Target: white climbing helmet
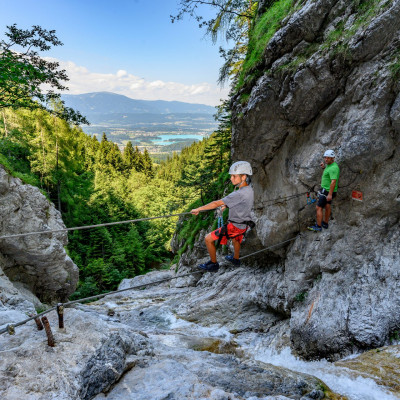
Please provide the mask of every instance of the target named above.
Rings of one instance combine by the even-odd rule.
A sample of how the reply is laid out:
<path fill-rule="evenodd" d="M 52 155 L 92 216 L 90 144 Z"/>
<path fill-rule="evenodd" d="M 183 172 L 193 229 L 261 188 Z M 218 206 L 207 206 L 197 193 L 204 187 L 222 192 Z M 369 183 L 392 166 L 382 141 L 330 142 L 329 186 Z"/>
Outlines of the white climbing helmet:
<path fill-rule="evenodd" d="M 252 174 L 252 168 L 249 162 L 245 161 L 238 161 L 231 165 L 231 166 L 229 170 L 229 174 L 235 174 L 239 175 L 244 174 L 251 176 Z"/>
<path fill-rule="evenodd" d="M 326 150 L 324 154 L 324 157 L 330 157 L 335 158 L 336 156 L 334 150 Z"/>

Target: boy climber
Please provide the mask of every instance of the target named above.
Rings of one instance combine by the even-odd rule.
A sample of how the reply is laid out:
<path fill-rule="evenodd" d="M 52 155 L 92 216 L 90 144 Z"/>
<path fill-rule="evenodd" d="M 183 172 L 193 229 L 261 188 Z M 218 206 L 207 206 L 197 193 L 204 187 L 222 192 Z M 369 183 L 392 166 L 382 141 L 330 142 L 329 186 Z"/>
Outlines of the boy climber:
<path fill-rule="evenodd" d="M 318 202 L 316 208 L 316 224 L 307 228 L 310 230 L 316 232 L 320 232 L 323 228 L 328 229 L 328 224 L 331 213 L 331 206 L 332 200 L 336 195 L 338 187 L 338 181 L 340 172 L 339 167 L 335 161 L 335 152 L 332 150 L 327 150 L 324 154 L 325 165 L 322 161 L 319 165 L 324 169 L 321 180 L 321 187 L 318 198 Z M 323 219 L 323 209 L 325 209 L 325 215 Z"/>
<path fill-rule="evenodd" d="M 252 169 L 250 164 L 244 160 L 233 163 L 229 170 L 230 178 L 232 183 L 237 189 L 226 197 L 195 209 L 191 210 L 191 214 L 198 215 L 200 211 L 211 210 L 221 207 L 223 208 L 228 207 L 229 211 L 228 224 L 221 228 L 216 229 L 205 237 L 205 241 L 210 257 L 210 261 L 197 267 L 203 270 L 214 272 L 218 271 L 219 267 L 216 256 L 216 251 L 215 240 L 226 246 L 228 238 L 232 239 L 234 250 L 234 255 L 229 255 L 224 258 L 236 266 L 240 265 L 239 255 L 241 242 L 251 220 L 251 211 L 253 207 L 254 199 L 253 187 L 249 186 Z"/>

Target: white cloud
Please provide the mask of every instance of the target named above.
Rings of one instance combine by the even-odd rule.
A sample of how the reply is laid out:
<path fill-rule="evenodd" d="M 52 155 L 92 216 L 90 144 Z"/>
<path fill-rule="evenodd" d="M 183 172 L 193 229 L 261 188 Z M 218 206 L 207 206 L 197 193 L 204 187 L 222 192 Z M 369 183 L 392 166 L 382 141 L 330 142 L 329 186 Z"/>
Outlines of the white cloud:
<path fill-rule="evenodd" d="M 166 87 L 167 84 L 162 81 L 158 80 L 156 81 L 150 82 L 148 86 L 151 88 L 155 88 L 160 89 Z"/>
<path fill-rule="evenodd" d="M 229 91 L 228 88 L 221 89 L 216 85 L 205 82 L 188 85 L 177 82 L 165 82 L 160 80 L 148 81 L 131 74 L 125 70 L 119 70 L 114 74 L 107 74 L 92 72 L 83 66 L 79 66 L 70 61 L 66 62 L 57 60 L 60 64 L 61 68 L 66 70 L 70 80 L 66 83 L 70 90 L 63 93 L 74 94 L 78 94 L 91 92 L 106 91 L 117 93 L 136 99 L 151 100 L 184 101 L 183 102 L 207 104 L 215 106 L 219 104 L 221 99 L 226 99 Z"/>
<path fill-rule="evenodd" d="M 123 70 L 121 70 L 117 71 L 117 74 L 116 74 L 118 78 L 120 78 L 128 75 L 127 71 Z"/>

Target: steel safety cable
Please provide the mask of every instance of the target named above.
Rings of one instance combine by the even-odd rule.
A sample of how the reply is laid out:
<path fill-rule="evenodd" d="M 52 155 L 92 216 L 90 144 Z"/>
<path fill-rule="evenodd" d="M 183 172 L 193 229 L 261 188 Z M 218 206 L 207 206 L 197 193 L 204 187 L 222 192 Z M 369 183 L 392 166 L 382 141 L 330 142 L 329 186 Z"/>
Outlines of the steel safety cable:
<path fill-rule="evenodd" d="M 177 217 L 187 215 L 194 215 L 189 212 L 183 212 L 185 213 L 172 214 L 160 216 L 152 217 L 141 218 L 137 219 L 113 222 L 91 225 L 76 227 L 51 230 L 32 232 L 23 233 L 0 236 L 0 240 L 3 239 L 15 238 L 36 235 L 45 234 L 49 234 L 62 232 L 66 232 L 79 230 L 90 229 L 100 227 L 113 226 L 121 224 L 125 224 L 146 221 L 157 219 L 166 218 Z M 210 211 L 208 210 L 203 210 L 199 212 Z"/>
<path fill-rule="evenodd" d="M 301 236 L 300 235 L 300 234 L 290 239 L 277 243 L 274 245 L 264 248 L 260 250 L 244 256 L 240 257 L 239 260 L 242 260 L 251 256 L 258 254 L 267 250 L 273 248 L 282 244 L 284 244 L 292 241 Z"/>
<path fill-rule="evenodd" d="M 139 285 L 123 289 L 105 293 L 76 300 L 63 303 L 59 303 L 58 306 L 61 305 L 64 307 L 68 307 L 74 304 L 96 299 L 99 299 L 106 296 L 119 293 L 124 292 L 129 290 L 138 289 L 149 286 L 162 283 L 176 279 L 204 272 L 205 271 L 195 271 L 190 273 L 176 276 L 171 278 L 167 278 L 162 280 L 155 281 Z M 46 310 L 39 314 L 37 314 L 17 323 L 13 324 L 8 324 L 7 327 L 0 330 L 0 334 L 8 332 L 10 326 L 14 328 L 25 324 L 30 321 L 35 319 L 57 309 L 57 306 L 56 306 Z"/>
<path fill-rule="evenodd" d="M 130 290 L 138 289 L 149 286 L 162 283 L 176 279 L 197 274 L 207 272 L 205 271 L 195 271 L 190 273 L 176 276 L 171 278 L 168 278 L 143 284 L 127 288 L 101 294 L 64 303 L 57 304 L 66 307 L 68 307 L 75 304 L 90 300 L 99 299 L 106 296 L 123 292 Z M 0 329 L 0 334 L 8 332 L 10 327 L 14 328 L 25 324 L 28 322 L 57 309 L 57 306 L 51 308 L 17 323 L 13 324 L 8 324 L 6 328 Z M 280 245 L 287 243 L 294 240 L 298 237 L 300 237 L 300 234 L 292 238 L 275 244 L 245 256 L 240 257 L 240 261 L 244 259 Z"/>

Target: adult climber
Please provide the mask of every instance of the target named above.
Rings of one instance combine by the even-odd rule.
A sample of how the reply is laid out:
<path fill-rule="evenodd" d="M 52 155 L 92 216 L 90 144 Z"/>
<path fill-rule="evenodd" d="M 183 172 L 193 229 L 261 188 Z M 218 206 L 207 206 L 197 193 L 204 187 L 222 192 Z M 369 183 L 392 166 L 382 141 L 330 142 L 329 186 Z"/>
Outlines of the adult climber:
<path fill-rule="evenodd" d="M 240 161 L 233 163 L 229 170 L 231 183 L 235 186 L 235 190 L 224 198 L 212 202 L 203 206 L 191 210 L 191 214 L 198 215 L 199 211 L 212 210 L 219 207 L 223 208 L 228 207 L 229 209 L 228 224 L 209 233 L 205 238 L 205 242 L 211 259 L 207 263 L 201 264 L 197 267 L 205 271 L 216 272 L 219 268 L 219 263 L 217 262 L 215 241 L 226 246 L 228 238 L 232 240 L 234 251 L 234 255 L 228 255 L 224 258 L 236 266 L 240 266 L 239 256 L 241 243 L 243 239 L 243 235 L 249 227 L 253 225 L 251 218 L 251 211 L 253 207 L 254 199 L 254 194 L 252 186 L 250 186 L 252 171 L 251 165 L 246 161 Z"/>
<path fill-rule="evenodd" d="M 331 207 L 332 201 L 336 196 L 340 171 L 338 164 L 334 161 L 336 156 L 334 150 L 327 150 L 324 154 L 324 161 L 319 164 L 324 169 L 321 180 L 321 188 L 318 194 L 318 200 L 316 208 L 316 224 L 307 228 L 310 230 L 316 232 L 322 231 L 322 228 L 328 229 L 328 224 L 331 213 Z M 325 214 L 322 213 L 325 208 Z"/>

